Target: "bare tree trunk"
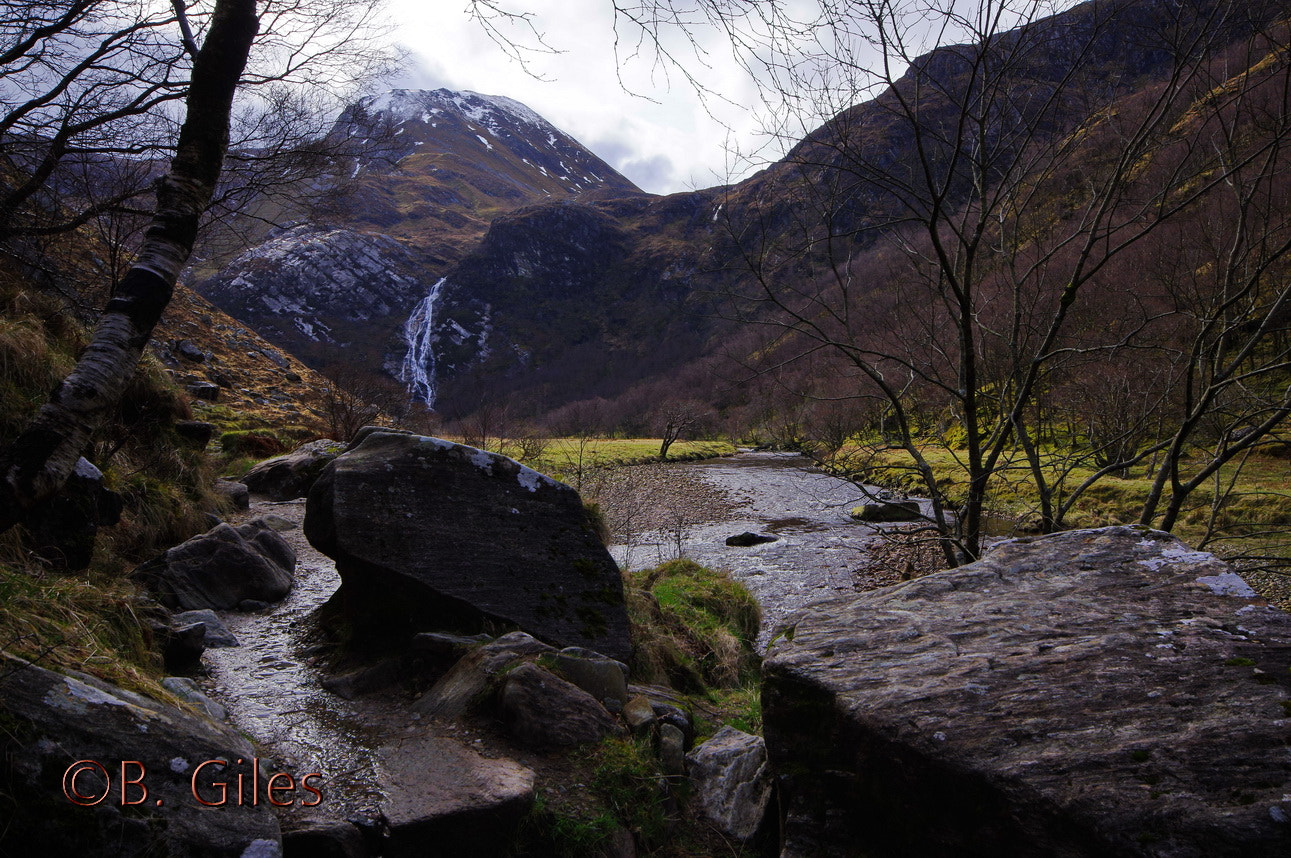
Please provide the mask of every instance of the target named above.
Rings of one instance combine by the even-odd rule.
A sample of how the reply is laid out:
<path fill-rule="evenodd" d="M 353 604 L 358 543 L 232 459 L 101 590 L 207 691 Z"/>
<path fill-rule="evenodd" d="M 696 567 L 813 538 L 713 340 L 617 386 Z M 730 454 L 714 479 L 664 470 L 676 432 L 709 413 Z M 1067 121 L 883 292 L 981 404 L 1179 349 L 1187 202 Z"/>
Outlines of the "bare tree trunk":
<path fill-rule="evenodd" d="M 228 143 L 230 115 L 233 99 L 258 27 L 255 0 L 218 0 L 206 39 L 195 60 L 187 100 L 187 111 L 170 171 L 158 184 L 156 209 L 138 257 L 105 308 L 84 355 L 26 429 L 10 446 L 0 452 L 0 532 L 13 526 L 28 509 L 53 496 L 63 485 L 96 429 L 119 398 L 131 378 L 152 331 L 171 298 L 174 285 L 193 248 L 199 220 L 214 192 Z"/>

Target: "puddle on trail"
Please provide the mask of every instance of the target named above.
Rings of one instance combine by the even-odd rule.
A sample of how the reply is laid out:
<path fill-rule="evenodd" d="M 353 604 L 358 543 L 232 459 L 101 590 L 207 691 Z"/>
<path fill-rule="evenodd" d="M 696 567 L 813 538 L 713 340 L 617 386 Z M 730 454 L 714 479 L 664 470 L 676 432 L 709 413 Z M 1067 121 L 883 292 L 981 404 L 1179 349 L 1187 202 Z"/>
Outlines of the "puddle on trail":
<path fill-rule="evenodd" d="M 810 467 L 806 458 L 796 454 L 754 452 L 691 465 L 694 474 L 724 493 L 737 507 L 728 518 L 720 522 L 684 525 L 635 535 L 629 543 L 611 546 L 611 552 L 622 567 L 637 568 L 684 556 L 703 564 L 727 569 L 753 593 L 764 613 L 758 648 L 764 649 L 773 633 L 788 615 L 817 600 L 858 590 L 852 571 L 863 563 L 868 543 L 875 537 L 873 528 L 850 519 L 851 508 L 872 499 L 858 486 Z M 749 547 L 727 547 L 726 538 L 746 531 L 777 535 L 777 541 Z"/>

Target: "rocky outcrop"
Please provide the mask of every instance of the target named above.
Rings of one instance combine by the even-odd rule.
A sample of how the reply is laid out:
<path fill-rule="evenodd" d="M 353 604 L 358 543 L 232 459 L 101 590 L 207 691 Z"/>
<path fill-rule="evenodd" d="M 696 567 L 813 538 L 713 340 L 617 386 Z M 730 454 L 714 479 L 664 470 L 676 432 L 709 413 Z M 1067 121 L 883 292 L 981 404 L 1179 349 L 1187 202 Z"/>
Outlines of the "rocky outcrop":
<path fill-rule="evenodd" d="M 327 467 L 309 495 L 304 531 L 312 545 L 335 559 L 342 583 L 338 597 L 353 615 L 378 619 L 382 631 L 460 628 L 474 631 L 486 620 L 514 625 L 556 645 L 585 647 L 624 661 L 631 652 L 620 572 L 595 533 L 576 491 L 505 457 L 433 438 L 376 431 Z"/>
<path fill-rule="evenodd" d="M 334 440 L 322 439 L 305 444 L 288 454 L 268 459 L 253 466 L 240 480 L 251 493 L 276 501 L 290 500 L 306 496 L 314 482 L 325 467 L 345 449 L 345 445 Z"/>
<path fill-rule="evenodd" d="M 271 603 L 282 599 L 292 587 L 295 555 L 289 544 L 271 529 L 252 522 L 238 527 L 221 524 L 166 551 L 163 555 L 137 568 L 131 577 L 143 584 L 167 607 L 184 611 L 207 608 L 222 610 L 234 609 L 247 602 Z"/>
<path fill-rule="evenodd" d="M 6 655 L 0 655 L 0 777 L 5 789 L 0 797 L 0 854 L 65 856 L 180 855 L 196 858 L 231 858 L 279 855 L 279 826 L 263 793 L 253 805 L 248 785 L 242 801 L 236 801 L 235 783 L 251 784 L 256 750 L 240 735 L 207 719 L 83 675 L 60 675 Z M 219 801 L 217 781 L 229 784 L 228 799 L 216 808 L 200 805 L 193 793 L 195 777 L 198 791 L 206 801 Z M 200 766 L 207 760 L 228 760 L 228 767 Z M 268 777 L 262 770 L 256 781 L 262 791 Z"/>
<path fill-rule="evenodd" d="M 772 797 L 773 781 L 767 762 L 766 746 L 762 738 L 727 726 L 720 729 L 712 738 L 695 748 L 686 757 L 689 767 L 689 775 L 705 817 L 725 835 L 746 843 L 752 839 L 761 827 Z"/>
<path fill-rule="evenodd" d="M 787 797 L 786 855 L 960 856 L 1291 855 L 1291 758 L 1284 749 L 1291 722 L 1291 617 L 1261 602 L 1228 565 L 1163 533 L 1120 527 L 1005 542 L 976 563 L 869 593 L 810 606 L 772 647 L 764 667 L 763 701 L 767 747 Z"/>

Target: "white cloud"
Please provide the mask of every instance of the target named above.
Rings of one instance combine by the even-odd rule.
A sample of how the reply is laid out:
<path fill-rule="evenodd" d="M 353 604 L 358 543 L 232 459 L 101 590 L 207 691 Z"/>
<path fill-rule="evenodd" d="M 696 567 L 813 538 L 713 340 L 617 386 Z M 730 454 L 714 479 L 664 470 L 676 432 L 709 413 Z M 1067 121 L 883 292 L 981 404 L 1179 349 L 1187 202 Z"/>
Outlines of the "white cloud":
<path fill-rule="evenodd" d="M 463 11 L 444 11 L 444 4 L 413 0 L 392 0 L 391 15 L 396 25 L 396 37 L 411 53 L 413 63 L 396 86 L 469 90 L 518 99 L 584 144 L 647 191 L 667 193 L 718 184 L 747 175 L 753 168 L 731 173 L 728 138 L 746 150 L 757 145 L 757 122 L 750 108 L 757 100 L 756 87 L 730 55 L 722 36 L 697 30 L 707 68 L 689 54 L 689 48 L 673 35 L 667 45 L 688 57 L 686 67 L 719 97 L 709 97 L 706 111 L 694 89 L 674 67 L 651 63 L 648 55 L 632 56 L 634 45 L 621 42 L 617 59 L 612 5 L 606 0 L 570 0 L 534 6 L 534 26 L 559 54 L 529 53 L 529 75 Z M 524 29 L 507 30 L 518 42 L 534 42 Z M 509 9 L 525 11 L 519 2 Z"/>

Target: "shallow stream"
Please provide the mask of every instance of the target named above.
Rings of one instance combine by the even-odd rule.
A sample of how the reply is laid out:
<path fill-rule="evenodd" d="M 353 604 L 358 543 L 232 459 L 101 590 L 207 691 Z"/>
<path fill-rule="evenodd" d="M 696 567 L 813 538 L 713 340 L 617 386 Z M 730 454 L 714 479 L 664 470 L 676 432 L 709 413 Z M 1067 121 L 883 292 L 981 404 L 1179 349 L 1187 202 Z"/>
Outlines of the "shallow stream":
<path fill-rule="evenodd" d="M 762 650 L 786 617 L 812 601 L 862 589 L 853 571 L 862 564 L 877 532 L 871 526 L 858 524 L 849 517 L 851 509 L 873 498 L 858 486 L 811 468 L 807 459 L 794 453 L 746 452 L 731 457 L 687 464 L 688 471 L 724 494 L 734 507 L 724 520 L 692 523 L 679 516 L 675 526 L 636 533 L 625 543 L 610 546 L 615 559 L 625 568 L 636 568 L 683 556 L 709 566 L 726 569 L 749 589 L 764 610 L 759 645 Z M 725 539 L 747 531 L 776 537 L 776 541 L 748 547 L 726 546 Z"/>
<path fill-rule="evenodd" d="M 296 584 L 287 599 L 262 614 L 223 613 L 223 620 L 240 641 L 240 647 L 207 650 L 208 691 L 228 709 L 232 723 L 282 766 L 298 775 L 321 772 L 326 814 L 334 819 L 356 813 L 374 815 L 382 798 L 376 775 L 375 750 L 392 730 L 406 726 L 403 707 L 377 701 L 379 694 L 349 702 L 321 688 L 307 636 L 307 618 L 335 592 L 340 579 L 331 560 L 308 545 L 299 526 L 282 532 L 297 552 Z M 813 600 L 859 589 L 852 571 L 862 560 L 873 531 L 848 519 L 849 510 L 865 498 L 857 487 L 805 467 L 803 457 L 770 453 L 746 453 L 720 460 L 669 466 L 723 496 L 721 520 L 700 522 L 679 512 L 673 526 L 633 534 L 629 540 L 610 549 L 621 565 L 636 568 L 681 555 L 729 570 L 750 589 L 765 611 L 761 647 L 786 615 Z M 275 514 L 299 525 L 304 519 L 304 500 L 289 503 L 257 504 L 249 516 Z M 749 530 L 777 537 L 777 541 L 744 549 L 725 546 L 726 537 Z"/>

